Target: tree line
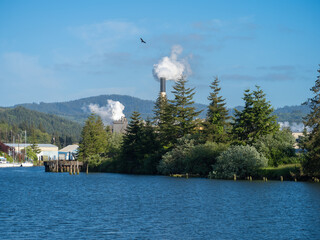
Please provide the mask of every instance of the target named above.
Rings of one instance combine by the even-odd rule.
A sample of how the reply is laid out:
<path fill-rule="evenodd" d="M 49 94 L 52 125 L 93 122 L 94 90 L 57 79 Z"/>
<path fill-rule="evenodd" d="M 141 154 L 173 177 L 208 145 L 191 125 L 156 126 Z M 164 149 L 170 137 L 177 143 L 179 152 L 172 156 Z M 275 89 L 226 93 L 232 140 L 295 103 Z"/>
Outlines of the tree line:
<path fill-rule="evenodd" d="M 26 143 L 52 143 L 60 148 L 80 141 L 81 125 L 54 115 L 46 114 L 26 109 L 23 107 L 17 107 L 12 109 L 1 109 L 0 114 L 0 142 L 12 143 L 13 141 L 16 143 L 25 143 L 25 130 L 27 136 Z"/>
<path fill-rule="evenodd" d="M 257 85 L 254 90 L 246 89 L 243 98 L 245 107 L 241 110 L 235 110 L 235 115 L 231 118 L 226 107 L 226 102 L 220 93 L 219 79 L 216 77 L 210 85 L 209 103 L 205 119 L 198 119 L 200 112 L 195 110 L 193 99 L 196 89 L 187 87 L 187 80 L 183 77 L 173 85 L 173 100 L 159 94 L 154 107 L 154 115 L 152 119 L 143 120 L 139 112 L 133 112 L 132 116 L 125 134 L 111 133 L 110 128 L 105 128 L 100 117 L 92 114 L 86 121 L 82 131 L 78 159 L 89 163 L 90 168 L 95 171 L 117 172 L 139 174 L 181 174 L 185 173 L 206 176 L 210 173 L 211 177 L 224 178 L 230 178 L 235 175 L 241 178 L 258 175 L 259 169 L 269 166 L 273 168 L 283 164 L 302 163 L 304 174 L 310 176 L 319 176 L 320 135 L 319 130 L 320 81 L 319 76 L 312 90 L 316 96 L 308 101 L 311 106 L 311 113 L 305 118 L 305 125 L 311 127 L 312 131 L 301 139 L 300 145 L 304 152 L 297 154 L 293 146 L 295 141 L 290 129 L 279 129 L 274 110 L 262 89 Z"/>

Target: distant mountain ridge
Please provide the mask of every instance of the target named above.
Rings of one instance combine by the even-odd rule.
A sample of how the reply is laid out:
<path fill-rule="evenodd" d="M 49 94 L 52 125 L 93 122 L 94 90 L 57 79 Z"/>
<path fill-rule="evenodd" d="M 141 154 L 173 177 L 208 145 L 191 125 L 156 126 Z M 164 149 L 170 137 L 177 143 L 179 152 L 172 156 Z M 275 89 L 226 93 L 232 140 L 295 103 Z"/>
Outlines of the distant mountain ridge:
<path fill-rule="evenodd" d="M 148 100 L 143 100 L 132 96 L 112 94 L 113 95 L 104 95 L 89 97 L 71 101 L 50 103 L 28 103 L 16 105 L 13 107 L 22 106 L 28 109 L 60 116 L 83 124 L 84 122 L 91 113 L 87 110 L 90 104 L 96 104 L 101 107 L 107 105 L 107 100 L 119 101 L 125 106 L 124 113 L 127 118 L 130 118 L 133 111 L 138 111 L 144 119 L 153 117 L 154 101 Z M 274 114 L 278 115 L 278 122 L 302 122 L 304 116 L 308 114 L 310 110 L 308 106 L 302 105 L 298 106 L 286 106 L 281 108 L 275 109 Z M 194 104 L 197 110 L 203 110 L 199 118 L 205 118 L 206 116 L 207 106 L 203 104 L 198 104 Z M 229 109 L 230 115 L 234 115 L 234 107 L 233 109 Z M 235 108 L 240 110 L 244 107 L 239 106 Z"/>
<path fill-rule="evenodd" d="M 148 100 L 144 100 L 134 97 L 126 95 L 118 95 L 114 94 L 112 95 L 103 95 L 85 98 L 83 98 L 76 100 L 64 102 L 49 103 L 45 103 L 41 102 L 39 104 L 35 103 L 28 103 L 15 105 L 14 107 L 18 106 L 22 106 L 28 109 L 46 113 L 53 114 L 72 120 L 83 123 L 91 113 L 86 108 L 91 104 L 96 104 L 101 107 L 107 105 L 107 100 L 119 101 L 121 103 L 125 106 L 124 113 L 127 118 L 129 118 L 133 111 L 138 111 L 144 119 L 148 118 L 152 118 L 153 114 L 154 105 L 154 101 Z M 203 104 L 195 104 L 195 107 L 200 110 L 206 109 L 207 106 Z M 205 118 L 205 111 L 203 111 L 201 117 Z"/>

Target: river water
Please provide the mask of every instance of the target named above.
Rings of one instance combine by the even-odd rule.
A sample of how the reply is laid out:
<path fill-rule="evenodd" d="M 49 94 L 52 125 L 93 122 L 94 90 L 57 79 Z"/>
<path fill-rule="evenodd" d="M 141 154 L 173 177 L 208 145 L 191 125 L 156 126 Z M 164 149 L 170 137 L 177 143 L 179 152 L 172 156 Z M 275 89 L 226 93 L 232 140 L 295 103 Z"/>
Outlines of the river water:
<path fill-rule="evenodd" d="M 183 179 L 160 176 L 144 176 L 100 173 L 101 174 L 90 174 L 70 175 L 66 173 L 45 173 L 42 166 L 32 168 L 14 168 L 0 169 L 0 239 L 320 239 L 320 183 L 315 183 L 271 181 L 267 182 L 257 181 L 233 181 L 198 179 Z"/>

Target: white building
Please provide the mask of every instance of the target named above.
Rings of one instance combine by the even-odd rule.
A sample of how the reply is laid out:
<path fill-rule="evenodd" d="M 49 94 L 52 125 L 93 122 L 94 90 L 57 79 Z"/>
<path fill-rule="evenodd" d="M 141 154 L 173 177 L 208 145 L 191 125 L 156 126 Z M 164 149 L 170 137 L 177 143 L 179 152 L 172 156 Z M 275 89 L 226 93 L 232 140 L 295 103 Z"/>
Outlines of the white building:
<path fill-rule="evenodd" d="M 77 145 L 69 145 L 64 148 L 60 149 L 58 155 L 59 153 L 59 160 L 75 160 L 75 156 L 78 150 L 79 146 Z"/>
<path fill-rule="evenodd" d="M 52 144 L 37 144 L 37 145 L 41 152 L 38 155 L 37 153 L 38 160 L 58 160 L 58 147 Z M 31 144 L 23 144 L 25 143 L 20 144 L 14 143 L 15 144 L 10 143 L 6 143 L 4 144 L 10 147 L 14 147 L 16 153 L 21 153 L 21 152 L 24 148 L 33 145 Z"/>

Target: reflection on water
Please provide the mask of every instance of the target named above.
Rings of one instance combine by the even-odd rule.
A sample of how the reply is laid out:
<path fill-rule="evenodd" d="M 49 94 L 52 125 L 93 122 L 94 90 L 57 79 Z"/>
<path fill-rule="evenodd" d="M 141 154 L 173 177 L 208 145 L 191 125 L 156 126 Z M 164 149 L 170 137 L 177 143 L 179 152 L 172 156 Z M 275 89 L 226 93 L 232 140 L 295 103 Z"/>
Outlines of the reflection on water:
<path fill-rule="evenodd" d="M 144 176 L 113 174 L 90 174 L 70 175 L 66 173 L 45 173 L 43 168 L 14 168 L 9 169 L 0 169 L 0 239 L 139 239 L 320 239 L 320 184 L 316 183 L 288 182 L 273 181 L 265 182 L 232 181 L 197 179 L 181 179 L 159 176 Z"/>

